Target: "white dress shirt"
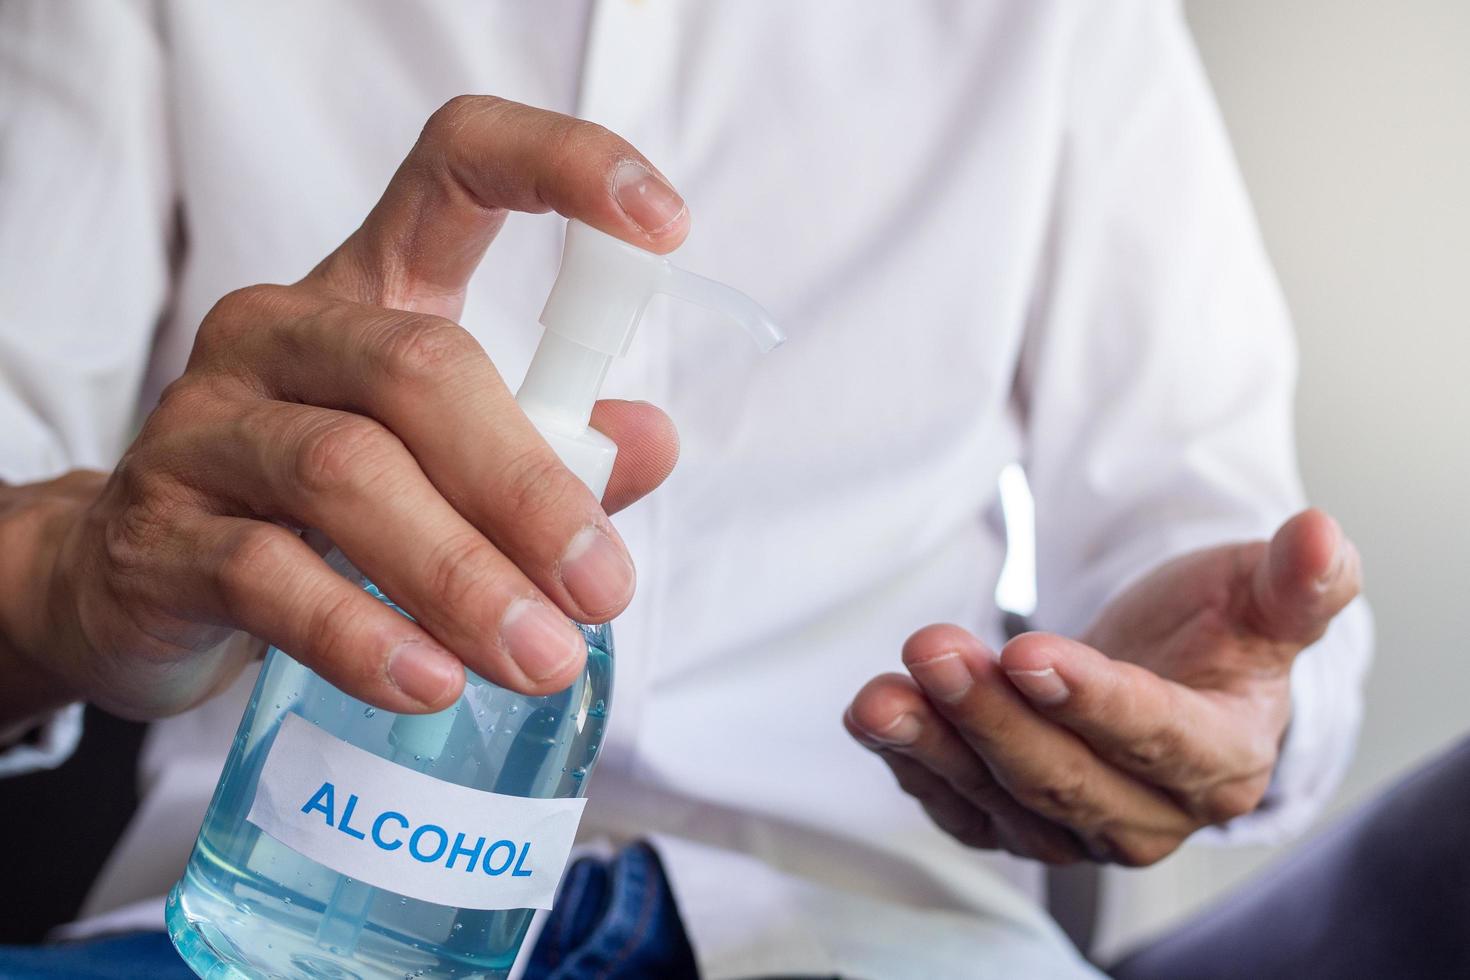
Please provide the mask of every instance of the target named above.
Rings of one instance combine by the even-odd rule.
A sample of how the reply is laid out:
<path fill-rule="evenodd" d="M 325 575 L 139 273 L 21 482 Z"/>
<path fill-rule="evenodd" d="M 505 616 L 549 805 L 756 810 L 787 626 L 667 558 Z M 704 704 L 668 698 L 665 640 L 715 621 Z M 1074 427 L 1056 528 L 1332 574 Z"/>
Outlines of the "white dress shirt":
<path fill-rule="evenodd" d="M 295 281 L 361 222 L 433 109 L 458 93 L 486 92 L 596 120 L 628 138 L 672 178 L 695 217 L 680 263 L 749 291 L 777 315 L 791 342 L 766 359 L 692 309 L 656 307 L 604 392 L 661 404 L 681 429 L 683 458 L 668 484 L 615 519 L 639 566 L 639 594 L 617 624 L 617 675 L 611 728 L 582 829 L 588 839 L 654 838 L 706 976 L 808 973 L 865 977 L 1088 975 L 1036 902 L 1036 866 L 965 848 L 945 836 L 841 728 L 843 709 L 868 677 L 895 668 L 904 637 L 932 621 L 957 621 L 997 644 L 1003 636 L 992 592 L 1006 548 L 995 514 L 997 473 L 1019 459 L 1036 498 L 1039 628 L 1077 633 L 1130 580 L 1186 549 L 1268 533 L 1302 503 L 1292 444 L 1293 347 L 1287 318 L 1203 74 L 1176 6 L 1154 0 L 984 2 L 572 0 L 432 3 L 263 0 L 247 5 L 97 1 L 6 3 L 0 18 L 0 473 L 12 482 L 114 463 L 162 386 L 181 372 L 198 324 L 218 296 L 245 283 Z M 180 874 L 243 705 L 248 677 L 222 698 L 152 728 L 142 758 L 143 805 L 86 904 L 88 916 L 132 908 L 160 927 L 158 895 Z M 1369 646 L 1366 610 L 1355 604 L 1294 670 L 1294 718 L 1267 805 L 1222 832 L 1258 840 L 1303 828 L 1334 787 L 1351 752 Z M 514 385 L 539 338 L 537 315 L 556 268 L 560 222 L 513 215 L 473 282 L 463 320 Z"/>

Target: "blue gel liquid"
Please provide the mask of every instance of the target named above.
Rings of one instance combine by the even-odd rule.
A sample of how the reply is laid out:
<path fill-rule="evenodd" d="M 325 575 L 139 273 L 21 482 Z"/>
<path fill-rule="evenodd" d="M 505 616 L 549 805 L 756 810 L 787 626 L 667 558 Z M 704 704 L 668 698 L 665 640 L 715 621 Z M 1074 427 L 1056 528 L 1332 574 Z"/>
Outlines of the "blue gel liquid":
<path fill-rule="evenodd" d="M 402 733 L 419 719 L 378 710 L 344 693 L 276 649 L 270 650 L 235 739 L 185 873 L 168 898 L 166 916 L 171 939 L 195 973 L 208 978 L 275 976 L 314 978 L 451 977 L 504 978 L 512 966 L 533 914 L 529 909 L 494 911 L 459 909 L 399 895 L 347 877 L 293 851 L 246 821 L 263 764 L 285 714 L 294 713 L 329 733 L 381 757 L 451 783 L 502 794 L 538 798 L 580 797 L 603 740 L 611 692 L 613 640 L 608 626 L 581 626 L 589 650 L 585 674 L 565 692 L 531 698 L 496 687 L 471 673 L 461 701 L 436 718 L 449 732 L 436 756 L 407 752 Z M 370 585 L 367 590 L 393 605 Z"/>

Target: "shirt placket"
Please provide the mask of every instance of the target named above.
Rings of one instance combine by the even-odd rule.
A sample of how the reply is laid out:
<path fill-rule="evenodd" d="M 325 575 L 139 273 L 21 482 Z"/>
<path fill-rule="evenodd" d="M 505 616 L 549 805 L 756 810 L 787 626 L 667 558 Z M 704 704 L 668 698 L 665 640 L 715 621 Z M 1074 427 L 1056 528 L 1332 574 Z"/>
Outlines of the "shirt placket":
<path fill-rule="evenodd" d="M 600 124 L 623 137 L 662 168 L 671 157 L 672 141 L 667 108 L 676 65 L 676 3 L 671 0 L 594 0 L 588 29 L 576 115 Z M 615 622 L 616 658 L 613 717 L 601 764 L 604 769 L 631 772 L 636 765 L 638 734 L 664 625 L 663 550 L 666 536 L 661 531 L 667 510 L 657 493 L 614 519 L 638 563 L 638 590 L 632 604 Z M 661 404 L 668 390 L 669 342 L 665 304 L 656 302 L 648 311 L 627 356 L 615 362 L 603 392 L 604 397 L 639 399 Z"/>

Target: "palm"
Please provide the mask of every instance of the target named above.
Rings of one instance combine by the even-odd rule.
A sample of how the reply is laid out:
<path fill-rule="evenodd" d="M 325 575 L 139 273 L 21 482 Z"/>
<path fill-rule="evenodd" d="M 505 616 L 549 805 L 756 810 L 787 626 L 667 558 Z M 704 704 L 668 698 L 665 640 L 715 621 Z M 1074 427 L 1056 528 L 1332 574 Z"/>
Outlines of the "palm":
<path fill-rule="evenodd" d="M 1302 637 L 1282 628 L 1258 600 L 1258 580 L 1268 555 L 1267 542 L 1252 542 L 1199 551 L 1165 564 L 1129 588 L 1110 604 L 1083 638 L 1090 645 L 1116 659 L 1132 662 L 1166 679 L 1197 689 L 1236 693 L 1282 675 L 1288 669 L 1293 655 L 1314 637 Z"/>

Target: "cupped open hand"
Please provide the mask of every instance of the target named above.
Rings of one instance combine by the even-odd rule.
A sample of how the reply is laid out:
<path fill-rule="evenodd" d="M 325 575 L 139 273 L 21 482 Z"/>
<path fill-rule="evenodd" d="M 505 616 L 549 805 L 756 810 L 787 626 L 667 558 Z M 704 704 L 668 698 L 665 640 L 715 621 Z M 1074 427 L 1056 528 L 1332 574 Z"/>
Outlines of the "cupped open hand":
<path fill-rule="evenodd" d="M 1044 632 L 1017 636 L 997 655 L 957 625 L 928 626 L 909 639 L 902 654 L 910 675 L 888 674 L 873 679 L 858 693 L 844 720 L 850 733 L 887 763 L 903 789 L 916 798 L 939 827 L 970 847 L 1002 849 L 1055 864 L 1087 859 L 1143 866 L 1168 855 L 1199 828 L 1254 811 L 1269 786 L 1291 710 L 1290 673 L 1294 658 L 1322 635 L 1332 618 L 1360 592 L 1359 554 L 1334 520 L 1311 509 L 1287 521 L 1271 539 L 1202 550 L 1167 563 L 1122 593 L 1078 640 Z"/>

